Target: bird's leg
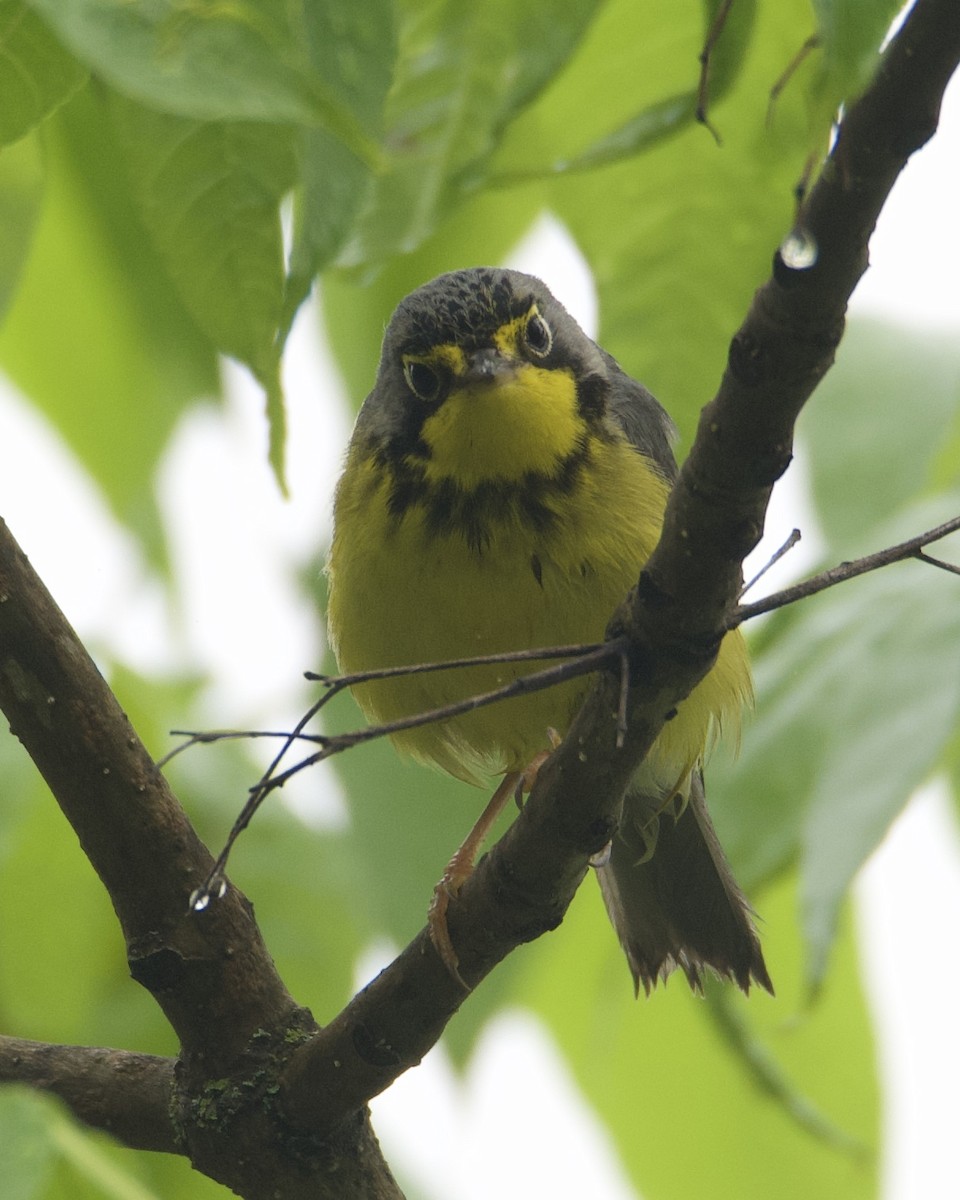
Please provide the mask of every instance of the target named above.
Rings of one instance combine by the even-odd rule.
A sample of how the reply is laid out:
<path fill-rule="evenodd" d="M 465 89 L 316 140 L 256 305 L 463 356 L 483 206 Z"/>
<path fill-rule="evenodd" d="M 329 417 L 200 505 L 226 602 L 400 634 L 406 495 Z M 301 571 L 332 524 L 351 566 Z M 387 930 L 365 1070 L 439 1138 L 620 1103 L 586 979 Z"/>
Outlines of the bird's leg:
<path fill-rule="evenodd" d="M 517 807 L 522 808 L 524 794 L 529 794 L 533 789 L 540 769 L 553 751 L 559 748 L 562 739 L 554 727 L 548 727 L 546 732 L 551 749 L 539 752 L 519 775 L 514 792 Z"/>
<path fill-rule="evenodd" d="M 477 855 L 484 840 L 511 797 L 519 795 L 524 783 L 524 772 L 512 772 L 505 775 L 470 832 L 449 861 L 440 880 L 435 888 L 428 912 L 428 926 L 432 942 L 451 975 L 469 990 L 458 970 L 459 960 L 451 942 L 446 916 L 450 901 L 459 891 L 472 872 Z"/>
<path fill-rule="evenodd" d="M 540 767 L 562 740 L 556 730 L 549 728 L 547 734 L 552 750 L 539 753 L 522 772 L 510 772 L 506 774 L 468 835 L 450 860 L 434 891 L 428 911 L 428 927 L 433 944 L 449 972 L 465 989 L 470 990 L 458 970 L 459 960 L 451 942 L 446 916 L 450 901 L 460 890 L 473 871 L 476 858 L 484 840 L 511 797 L 521 806 L 523 794 L 532 791 Z"/>

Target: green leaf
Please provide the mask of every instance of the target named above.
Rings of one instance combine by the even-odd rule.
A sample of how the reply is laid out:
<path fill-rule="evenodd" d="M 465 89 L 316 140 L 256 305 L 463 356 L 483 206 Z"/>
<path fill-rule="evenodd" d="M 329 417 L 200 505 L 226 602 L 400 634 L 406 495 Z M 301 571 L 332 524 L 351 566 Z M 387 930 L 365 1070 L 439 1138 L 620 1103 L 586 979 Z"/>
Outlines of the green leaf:
<path fill-rule="evenodd" d="M 815 28 L 807 27 L 797 39 L 790 53 L 779 62 L 780 71 L 772 90 L 771 116 L 777 124 L 785 97 L 804 95 L 807 109 L 807 138 L 811 155 L 818 159 L 826 152 L 828 132 L 842 105 L 851 101 L 863 91 L 877 68 L 881 44 L 897 14 L 904 6 L 898 0 L 811 0 L 817 22 Z"/>
<path fill-rule="evenodd" d="M 379 157 L 376 145 L 327 80 L 320 78 L 311 63 L 303 6 L 277 5 L 269 0 L 229 0 L 215 5 L 189 0 L 29 0 L 79 58 L 121 92 L 162 110 L 203 121 L 235 121 L 290 122 L 321 126 L 339 138 L 357 155 L 374 163 Z"/>
<path fill-rule="evenodd" d="M 44 147 L 47 181 L 44 203 L 30 252 L 0 335 L 0 361 L 10 377 L 49 419 L 100 485 L 117 515 L 145 538 L 147 547 L 157 554 L 162 543 L 152 486 L 152 470 L 181 411 L 198 396 L 216 394 L 219 387 L 213 350 L 185 311 L 136 215 L 123 172 L 116 168 L 121 156 L 105 114 L 87 87 L 47 121 Z"/>
<path fill-rule="evenodd" d="M 339 855 L 351 864 L 346 871 L 355 881 L 357 911 L 402 946 L 424 925 L 433 889 L 455 849 L 465 837 L 485 802 L 483 792 L 401 758 L 389 743 L 381 739 L 337 757 L 337 773 L 346 786 L 352 821 Z M 330 731 L 363 728 L 366 723 L 352 701 L 344 698 L 323 726 Z"/>
<path fill-rule="evenodd" d="M 368 945 L 375 933 L 396 946 L 403 946 L 423 928 L 434 889 L 449 859 L 471 829 L 491 793 L 467 785 L 400 757 L 386 741 L 375 741 L 337 757 L 336 770 L 347 791 L 351 828 L 322 855 L 328 886 L 337 881 L 338 889 L 346 899 L 354 926 L 360 925 Z M 443 1035 L 456 1065 L 464 1066 L 485 1023 L 511 998 L 514 981 L 522 964 L 512 955 L 487 979 Z M 324 726 L 331 731 L 362 728 L 365 722 L 351 701 L 343 699 L 342 708 Z M 514 814 L 505 813 L 488 839 L 488 846 L 502 835 Z"/>
<path fill-rule="evenodd" d="M 40 213 L 40 206 L 43 190 L 43 173 L 38 142 L 34 137 L 26 137 L 0 152 L 0 317 L 4 313 L 14 293 L 31 246 L 34 229 Z"/>
<path fill-rule="evenodd" d="M 826 757 L 839 721 L 851 745 L 874 734 L 854 724 L 856 711 L 841 713 L 830 700 L 837 686 L 838 663 L 848 664 L 867 701 L 872 691 L 893 701 L 888 682 L 904 673 L 911 686 L 920 687 L 930 642 L 916 667 L 893 652 L 873 611 L 854 637 L 872 639 L 860 663 L 847 656 L 848 632 L 859 624 L 882 581 L 861 580 L 775 615 L 753 643 L 758 703 L 755 718 L 747 723 L 741 756 L 734 765 L 720 755 L 711 768 L 711 804 L 724 841 L 748 884 L 765 878 L 799 853 L 806 803 L 827 767 Z M 956 481 L 958 464 L 949 457 L 949 429 L 958 398 L 956 351 L 950 342 L 862 319 L 851 322 L 834 367 L 803 415 L 800 432 L 809 449 L 810 472 L 818 519 L 830 546 L 829 561 L 870 552 L 937 522 L 936 513 L 915 511 L 893 529 L 889 524 L 907 501 L 931 487 Z M 924 615 L 928 602 L 949 609 L 941 578 L 898 565 L 883 574 L 912 592 L 895 601 L 906 639 L 927 619 L 908 615 L 911 603 Z M 912 772 L 916 780 L 932 767 L 929 761 Z M 907 762 L 924 738 L 907 749 Z M 956 511 L 944 500 L 940 514 Z M 908 402 L 910 420 L 900 419 Z"/>
<path fill-rule="evenodd" d="M 286 282 L 279 205 L 297 178 L 296 132 L 290 127 L 248 122 L 206 122 L 155 112 L 115 95 L 112 103 L 142 219 L 188 309 L 220 351 L 245 362 L 265 391 L 270 429 L 269 458 L 281 490 L 285 490 L 284 471 L 285 418 L 279 371 L 281 348 L 280 335 Z"/>
<path fill-rule="evenodd" d="M 224 1200 L 229 1194 L 224 1187 L 196 1171 L 185 1156 L 148 1153 L 138 1153 L 137 1158 L 138 1166 L 145 1180 L 161 1200 L 184 1197 L 190 1200 Z M 75 1200 L 74 1194 L 67 1191 L 60 1194 L 55 1200 Z"/>
<path fill-rule="evenodd" d="M 5 870 L 8 858 L 16 852 L 19 843 L 21 826 L 35 804 L 43 801 L 45 793 L 38 783 L 35 769 L 20 745 L 11 738 L 5 737 L 0 740 L 0 774 L 5 782 L 5 793 L 8 798 L 0 810 L 0 874 Z"/>
<path fill-rule="evenodd" d="M 958 371 L 954 387 L 956 402 L 953 415 L 939 439 L 939 444 L 936 448 L 930 470 L 930 487 L 936 490 L 955 487 L 960 480 L 960 371 Z"/>
<path fill-rule="evenodd" d="M 712 112 L 736 81 L 743 67 L 756 29 L 757 0 L 739 0 L 725 9 L 719 29 L 716 24 L 724 7 L 724 0 L 702 0 L 702 48 L 708 55 L 707 88 L 708 109 Z M 712 44 L 707 44 L 712 37 Z"/>
<path fill-rule="evenodd" d="M 352 996 L 355 962 L 373 934 L 362 892 L 373 877 L 351 871 L 353 860 L 340 834 L 313 831 L 278 803 L 275 795 L 256 817 L 249 830 L 238 841 L 230 858 L 229 877 L 255 905 L 259 927 L 288 989 L 301 1004 L 308 1005 L 322 1024 L 336 1014 Z M 185 804 L 216 853 L 245 798 L 245 788 L 255 780 L 262 769 L 245 756 L 231 753 L 207 757 L 201 766 L 192 765 L 193 787 L 180 790 Z M 226 758 L 229 763 L 227 779 L 237 785 L 229 788 L 216 774 Z"/>
<path fill-rule="evenodd" d="M 508 183 L 550 174 L 562 175 L 591 170 L 617 162 L 643 151 L 686 127 L 694 120 L 697 107 L 697 98 L 695 92 L 687 92 L 657 100 L 625 123 L 567 159 L 561 159 L 547 166 L 529 168 L 519 172 L 498 176 L 496 181 Z"/>
<path fill-rule="evenodd" d="M 649 148 L 661 140 L 678 132 L 696 120 L 700 102 L 699 83 L 695 87 L 691 72 L 691 87 L 686 91 L 657 99 L 644 107 L 610 132 L 603 134 L 589 145 L 566 158 L 538 166 L 534 164 L 494 177 L 497 183 L 511 182 L 553 174 L 558 175 L 590 170 L 622 160 Z M 709 53 L 708 110 L 713 113 L 737 78 L 745 58 L 753 28 L 756 5 L 753 0 L 735 5 L 729 10 L 720 36 Z M 705 23 L 701 38 L 706 39 L 719 6 L 716 0 L 709 0 L 704 5 Z"/>
<path fill-rule="evenodd" d="M 285 339 L 298 309 L 309 293 L 318 273 L 328 266 L 345 242 L 357 213 L 365 202 L 373 178 L 365 166 L 336 140 L 320 130 L 304 131 L 301 143 L 302 176 L 294 212 L 293 237 L 286 283 L 281 335 Z"/>
<path fill-rule="evenodd" d="M 95 1137 L 77 1127 L 70 1119 L 62 1116 L 52 1129 L 53 1139 L 64 1161 L 79 1178 L 89 1183 L 104 1200 L 162 1200 L 157 1194 L 146 1188 L 129 1171 L 104 1138 Z"/>
<path fill-rule="evenodd" d="M 860 867 L 876 847 L 914 790 L 939 766 L 960 722 L 960 674 L 956 669 L 956 649 L 960 644 L 960 593 L 956 579 L 920 564 L 906 564 L 886 569 L 862 588 L 850 587 L 832 614 L 839 625 L 832 635 L 833 659 L 827 672 L 821 670 L 821 707 L 837 722 L 832 732 L 822 729 L 826 741 L 820 771 L 806 800 L 802 837 L 803 920 L 810 953 L 809 973 L 813 985 L 822 983 L 843 897 Z M 935 523 L 929 510 L 902 517 L 897 530 L 926 528 Z M 959 496 L 955 497 L 953 514 L 960 510 Z"/>
<path fill-rule="evenodd" d="M 705 990 L 706 1012 L 724 1043 L 737 1058 L 755 1087 L 782 1108 L 789 1119 L 825 1146 L 857 1158 L 870 1158 L 870 1149 L 865 1143 L 852 1136 L 828 1118 L 809 1097 L 798 1091 L 782 1064 L 778 1062 L 769 1045 L 751 1024 L 739 993 L 727 983 L 708 976 Z"/>
<path fill-rule="evenodd" d="M 300 305 L 308 294 L 318 272 L 325 268 L 343 246 L 357 215 L 367 200 L 372 178 L 368 166 L 342 143 L 321 129 L 304 130 L 301 144 L 302 176 L 296 207 L 282 330 L 288 330 Z M 357 112 L 365 127 L 378 135 L 382 132 L 384 103 L 390 86 L 396 51 L 396 36 L 393 7 L 389 0 L 374 0 L 362 5 L 350 0 L 333 3 L 306 5 L 305 14 L 311 57 L 317 72 L 327 80 L 344 102 Z"/>
<path fill-rule="evenodd" d="M 625 0 L 611 0 L 600 8 L 595 19 L 563 64 L 532 104 L 516 115 L 506 130 L 494 161 L 495 177 L 525 173 L 574 156 L 636 118 L 637 114 L 677 94 L 677 82 L 688 62 L 688 91 L 695 91 L 699 68 L 696 57 L 702 47 L 703 27 L 700 5 L 694 0 L 682 0 L 672 7 L 670 22 L 651 21 L 649 12 Z"/>
<path fill-rule="evenodd" d="M 809 451 L 810 475 L 819 521 L 834 555 L 863 554 L 869 529 L 888 518 L 931 483 L 935 460 L 942 459 L 945 449 L 944 433 L 954 418 L 960 398 L 960 357 L 954 337 L 905 330 L 884 322 L 861 318 L 850 322 L 834 364 L 801 421 L 801 436 Z"/>
<path fill-rule="evenodd" d="M 139 1159 L 104 1136 L 82 1127 L 70 1116 L 59 1098 L 18 1085 L 0 1088 L 0 1139 L 4 1148 L 3 1200 L 59 1200 L 68 1196 L 72 1200 L 160 1200 L 161 1196 L 175 1193 L 155 1191 L 141 1183 L 137 1168 L 160 1156 L 143 1156 Z M 200 1183 L 200 1193 L 212 1194 Z"/>
<path fill-rule="evenodd" d="M 112 104 L 142 219 L 189 309 L 220 350 L 248 364 L 256 374 L 269 374 L 276 357 L 274 344 L 283 300 L 284 268 L 279 205 L 296 180 L 297 162 L 293 132 L 289 127 L 237 122 L 202 122 L 152 111 L 116 96 Z"/>
<path fill-rule="evenodd" d="M 81 85 L 87 72 L 53 37 L 45 23 L 20 0 L 0 0 L 0 146 L 16 141 L 39 123 Z"/>
<path fill-rule="evenodd" d="M 355 114 L 369 133 L 379 136 L 383 127 L 383 106 L 392 80 L 397 48 L 394 7 L 392 0 L 367 0 L 361 5 L 352 0 L 324 0 L 323 4 L 308 1 L 301 6 L 311 63 L 316 73 L 334 93 L 339 102 Z"/>
<path fill-rule="evenodd" d="M 511 28 L 513 60 L 500 64 L 501 76 L 504 87 L 499 106 L 499 122 L 506 121 L 532 102 L 566 64 L 576 50 L 603 6 L 598 0 L 549 0 L 545 3 L 523 5 L 503 6 L 501 15 Z"/>
<path fill-rule="evenodd" d="M 960 712 L 960 702 L 949 647 L 958 645 L 956 581 L 915 563 L 887 568 L 875 577 L 853 582 L 780 615 L 764 632 L 756 659 L 757 717 L 747 725 L 741 761 L 712 772 L 712 799 L 719 830 L 747 882 L 760 880 L 801 855 L 810 979 L 816 985 L 826 969 L 838 906 L 847 886 L 917 785 L 949 757 Z M 958 372 L 955 346 L 940 336 L 912 333 L 862 319 L 851 324 L 835 364 L 803 419 L 802 434 L 809 447 L 811 479 L 820 522 L 830 546 L 830 560 L 867 553 L 919 532 L 958 511 L 960 499 L 945 494 L 933 504 L 903 508 L 909 500 L 957 476 L 949 463 L 944 438 L 956 411 Z"/>
<path fill-rule="evenodd" d="M 341 257 L 341 264 L 350 267 L 378 265 L 392 254 L 413 252 L 460 200 L 468 168 L 471 188 L 476 187 L 503 125 L 544 86 L 575 46 L 593 12 L 593 4 L 576 4 L 571 0 L 552 0 L 550 4 L 518 5 L 512 0 L 494 0 L 480 5 L 467 0 L 435 0 L 427 5 L 408 1 L 403 7 L 396 78 L 387 106 L 387 141 L 392 157 L 354 236 Z"/>
<path fill-rule="evenodd" d="M 701 53 L 717 4 L 682 0 L 672 6 L 669 23 L 652 19 L 649 11 L 623 0 L 614 0 L 603 7 L 561 73 L 557 73 L 538 101 L 511 124 L 496 159 L 496 181 L 587 169 L 635 154 L 693 121 L 698 97 Z M 714 115 L 747 63 L 754 32 L 755 1 L 739 2 L 729 11 L 722 33 L 711 50 L 708 101 Z M 701 128 L 697 135 L 715 151 L 709 134 Z"/>
<path fill-rule="evenodd" d="M 745 1059 L 705 1005 L 677 978 L 647 999 L 634 1000 L 627 969 L 594 886 L 587 880 L 560 929 L 519 952 L 527 962 L 514 1000 L 532 1006 L 554 1033 L 589 1102 L 606 1124 L 641 1194 L 663 1200 L 686 1200 L 691 1196 L 777 1196 L 779 1200 L 803 1200 L 812 1195 L 873 1198 L 876 1185 L 876 1164 L 850 1153 L 846 1138 L 869 1147 L 876 1144 L 879 1113 L 870 1022 L 860 987 L 853 939 L 846 925 L 828 985 L 815 1009 L 802 1011 L 802 950 L 795 931 L 793 882 L 783 882 L 760 898 L 765 949 L 777 987 L 777 998 L 730 993 L 728 1002 L 752 1055 Z M 796 1113 L 812 1106 L 838 1137 L 826 1137 Z M 775 1063 L 781 1093 L 770 1096 L 771 1063 Z M 764 1074 L 757 1075 L 756 1046 L 764 1046 Z"/>
<path fill-rule="evenodd" d="M 79 847 L 76 838 L 37 776 L 24 794 L 30 800 L 29 809 L 16 824 L 0 881 L 0 908 L 4 916 L 4 969 L 0 977 L 0 1007 L 7 1025 L 22 1036 L 48 1041 L 111 1044 L 112 1031 L 109 1014 L 102 1006 L 103 995 L 115 979 L 128 979 L 122 936 L 106 894 Z M 63 1003 L 63 979 L 70 979 L 69 1005 Z"/>
<path fill-rule="evenodd" d="M 400 756 L 388 741 L 380 738 L 335 757 L 332 765 L 344 786 L 351 820 L 347 832 L 322 838 L 323 881 L 316 886 L 336 891 L 349 911 L 351 926 L 368 945 L 375 933 L 402 947 L 424 926 L 432 893 L 449 859 L 469 831 L 487 799 L 484 792 Z M 455 1041 L 465 1057 L 483 1017 L 476 1021 L 477 1012 L 492 1013 L 509 973 L 509 960 L 488 980 L 470 1008 L 475 1011 L 469 1034 Z M 344 694 L 324 710 L 323 729 L 330 734 L 363 728 L 366 723 L 351 695 Z M 512 818 L 506 813 L 489 840 L 492 844 Z M 323 670 L 335 673 L 331 655 Z"/>
<path fill-rule="evenodd" d="M 710 794 L 718 831 L 741 879 L 749 888 L 799 858 L 810 982 L 822 982 L 842 900 L 857 870 L 865 862 L 915 788 L 937 768 L 948 751 L 960 719 L 960 683 L 954 649 L 960 642 L 960 613 L 956 579 L 919 563 L 902 563 L 839 586 L 829 595 L 804 601 L 764 636 L 764 648 L 755 658 L 756 718 L 747 723 L 740 760 L 710 764 Z M 900 513 L 896 525 L 873 533 L 876 549 L 932 526 L 960 508 L 960 497 Z"/>
<path fill-rule="evenodd" d="M 601 13 L 575 58 L 529 111 L 513 122 L 494 164 L 498 173 L 525 170 L 533 145 L 546 161 L 571 160 L 641 113 L 658 118 L 643 137 L 661 137 L 638 158 L 581 174 L 556 176 L 547 188 L 548 205 L 567 226 L 593 268 L 600 304 L 600 343 L 659 396 L 685 433 L 691 432 L 700 408 L 714 391 L 724 365 L 729 340 L 753 291 L 768 273 L 771 254 L 793 222 L 793 186 L 803 169 L 807 144 L 805 115 L 795 103 L 784 104 L 775 134 L 765 128 L 771 64 L 789 50 L 808 15 L 800 0 L 758 7 L 755 27 L 733 40 L 731 54 L 743 50 L 738 72 L 712 117 L 724 130 L 720 149 L 707 131 L 693 124 L 665 140 L 661 135 L 670 122 L 680 123 L 684 112 L 670 112 L 679 79 L 689 79 L 689 94 L 695 92 L 705 28 L 700 4 L 674 5 L 669 22 L 652 21 L 643 7 L 616 0 Z"/>
<path fill-rule="evenodd" d="M 271 361 L 254 372 L 264 390 L 266 401 L 266 413 L 269 431 L 268 460 L 279 490 L 284 497 L 289 496 L 286 475 L 286 449 L 287 427 L 285 403 L 280 374 L 279 346 Z"/>
<path fill-rule="evenodd" d="M 4 1147 L 4 1194 L 7 1200 L 38 1200 L 42 1197 L 59 1157 L 51 1131 L 51 1124 L 60 1119 L 59 1103 L 22 1085 L 0 1087 L 0 1138 Z"/>
<path fill-rule="evenodd" d="M 897 0 L 812 0 L 821 44 L 821 56 L 813 86 L 814 95 L 819 94 L 821 101 L 832 105 L 834 112 L 842 100 L 850 100 L 860 93 L 869 81 L 877 66 L 880 46 L 893 21 L 904 5 Z"/>

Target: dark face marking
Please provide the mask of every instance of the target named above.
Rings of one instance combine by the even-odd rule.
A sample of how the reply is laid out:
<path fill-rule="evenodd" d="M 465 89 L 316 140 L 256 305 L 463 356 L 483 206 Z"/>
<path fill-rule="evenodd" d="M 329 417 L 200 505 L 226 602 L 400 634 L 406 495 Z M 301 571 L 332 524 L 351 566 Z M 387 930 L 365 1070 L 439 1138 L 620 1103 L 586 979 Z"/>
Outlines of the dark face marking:
<path fill-rule="evenodd" d="M 548 476 L 529 474 L 517 481 L 493 480 L 466 491 L 450 478 L 434 481 L 427 480 L 424 466 L 410 459 L 395 461 L 384 456 L 378 463 L 388 485 L 387 509 L 399 523 L 412 509 L 419 509 L 424 513 L 426 531 L 431 538 L 460 535 L 472 550 L 480 554 L 496 541 L 498 531 L 510 527 L 523 527 L 540 537 L 547 537 L 556 531 L 560 521 L 558 500 L 571 494 L 578 486 L 592 453 L 590 440 L 584 435 L 573 453 L 564 460 L 556 474 Z"/>
<path fill-rule="evenodd" d="M 523 273 L 493 268 L 478 268 L 447 273 L 423 285 L 400 302 L 386 331 L 376 387 L 365 408 L 364 430 L 378 453 L 394 463 L 406 458 L 425 460 L 428 454 L 420 433 L 425 419 L 444 403 L 453 379 L 442 361 L 429 360 L 422 370 L 411 361 L 430 355 L 437 346 L 456 345 L 467 357 L 494 346 L 494 334 L 505 325 L 529 316 L 517 342 L 524 356 L 544 369 L 568 369 L 576 379 L 578 410 L 592 432 L 605 437 L 603 426 L 607 423 L 610 382 L 605 356 L 539 280 Z"/>

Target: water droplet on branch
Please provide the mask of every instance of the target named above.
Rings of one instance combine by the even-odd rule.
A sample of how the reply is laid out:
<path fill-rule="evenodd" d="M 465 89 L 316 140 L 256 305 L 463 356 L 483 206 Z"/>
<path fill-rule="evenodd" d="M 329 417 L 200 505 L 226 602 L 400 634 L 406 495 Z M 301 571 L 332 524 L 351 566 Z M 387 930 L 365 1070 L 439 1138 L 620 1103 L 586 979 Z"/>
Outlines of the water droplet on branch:
<path fill-rule="evenodd" d="M 801 228 L 796 228 L 788 234 L 779 247 L 779 253 L 784 265 L 793 270 L 806 270 L 814 266 L 818 259 L 818 249 L 816 241 L 808 232 Z"/>

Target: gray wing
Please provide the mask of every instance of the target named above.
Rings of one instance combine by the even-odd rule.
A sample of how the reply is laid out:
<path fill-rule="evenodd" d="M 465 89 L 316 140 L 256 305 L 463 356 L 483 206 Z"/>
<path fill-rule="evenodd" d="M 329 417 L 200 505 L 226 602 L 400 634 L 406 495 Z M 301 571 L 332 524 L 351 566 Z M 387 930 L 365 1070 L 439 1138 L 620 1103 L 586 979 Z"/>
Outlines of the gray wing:
<path fill-rule="evenodd" d="M 613 357 L 601 349 L 607 367 L 611 390 L 609 400 L 610 411 L 634 446 L 656 464 L 665 478 L 671 482 L 677 477 L 677 467 L 672 447 L 676 437 L 676 428 L 668 414 L 655 398 L 643 385 L 626 374 Z"/>
<path fill-rule="evenodd" d="M 692 774 L 689 802 L 677 816 L 665 811 L 668 795 L 651 795 L 636 786 L 626 794 L 620 827 L 611 844 L 610 860 L 596 870 L 607 909 L 626 953 L 636 986 L 647 991 L 679 965 L 694 988 L 700 991 L 707 967 L 748 991 L 751 980 L 773 992 L 748 904 L 736 883 L 713 828 L 706 806 L 701 771 Z M 675 479 L 678 471 L 672 450 L 675 428 L 667 413 L 647 389 L 624 373 L 613 358 L 604 352 L 611 388 L 608 407 L 633 445 L 655 463 L 669 482 Z M 651 828 L 655 831 L 655 848 L 651 854 Z"/>

